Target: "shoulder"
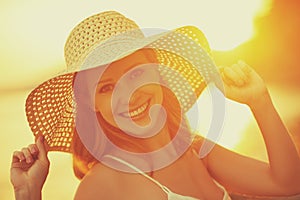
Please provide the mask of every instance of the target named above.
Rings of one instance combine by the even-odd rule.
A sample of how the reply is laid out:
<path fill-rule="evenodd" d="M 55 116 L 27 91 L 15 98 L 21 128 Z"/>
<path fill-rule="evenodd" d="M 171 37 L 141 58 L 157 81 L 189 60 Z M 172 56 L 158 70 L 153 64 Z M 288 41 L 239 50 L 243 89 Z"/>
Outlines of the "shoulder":
<path fill-rule="evenodd" d="M 155 184 L 139 174 L 140 173 L 130 173 L 116 170 L 105 165 L 100 163 L 96 163 L 92 168 L 85 176 L 81 181 L 76 192 L 74 199 L 77 200 L 83 200 L 90 199 L 88 200 L 108 199 L 112 200 L 127 199 L 153 199 L 154 196 L 156 199 L 160 199 L 164 196 L 164 192 Z"/>
<path fill-rule="evenodd" d="M 90 199 L 116 199 L 118 198 L 113 195 L 117 194 L 111 191 L 118 191 L 118 190 L 120 178 L 119 175 L 121 173 L 100 163 L 96 163 L 92 168 L 85 176 L 81 181 L 79 185 L 74 198 L 75 200 Z"/>

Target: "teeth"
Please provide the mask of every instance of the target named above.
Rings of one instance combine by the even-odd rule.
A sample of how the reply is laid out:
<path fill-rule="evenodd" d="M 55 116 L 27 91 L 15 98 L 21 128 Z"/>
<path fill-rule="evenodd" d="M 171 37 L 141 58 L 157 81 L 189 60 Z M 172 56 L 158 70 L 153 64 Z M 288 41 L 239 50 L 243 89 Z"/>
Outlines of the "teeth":
<path fill-rule="evenodd" d="M 147 104 L 145 104 L 143 105 L 136 110 L 133 111 L 129 113 L 130 117 L 134 117 L 140 114 L 146 110 L 147 106 Z"/>
<path fill-rule="evenodd" d="M 144 104 L 138 108 L 134 110 L 129 112 L 129 116 L 128 115 L 126 112 L 121 114 L 127 117 L 134 117 L 135 117 L 139 115 L 145 111 L 148 105 L 148 102 Z"/>

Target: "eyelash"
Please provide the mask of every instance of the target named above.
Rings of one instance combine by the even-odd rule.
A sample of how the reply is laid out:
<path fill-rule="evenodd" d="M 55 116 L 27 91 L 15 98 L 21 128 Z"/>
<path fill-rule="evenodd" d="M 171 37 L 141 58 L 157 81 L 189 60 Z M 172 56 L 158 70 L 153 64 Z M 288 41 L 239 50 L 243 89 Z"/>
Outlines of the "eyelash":
<path fill-rule="evenodd" d="M 112 84 L 107 84 L 103 86 L 99 89 L 99 93 L 107 93 L 113 91 L 114 87 L 114 85 Z M 130 73 L 130 79 L 133 79 L 138 77 L 143 74 L 144 70 L 140 69 L 137 69 Z"/>
<path fill-rule="evenodd" d="M 112 84 L 107 84 L 103 86 L 99 89 L 100 94 L 101 93 L 107 93 L 113 91 L 114 85 Z"/>
<path fill-rule="evenodd" d="M 136 69 L 138 70 L 134 70 L 130 75 L 131 80 L 132 79 L 137 77 L 143 74 L 144 70 L 140 69 Z"/>

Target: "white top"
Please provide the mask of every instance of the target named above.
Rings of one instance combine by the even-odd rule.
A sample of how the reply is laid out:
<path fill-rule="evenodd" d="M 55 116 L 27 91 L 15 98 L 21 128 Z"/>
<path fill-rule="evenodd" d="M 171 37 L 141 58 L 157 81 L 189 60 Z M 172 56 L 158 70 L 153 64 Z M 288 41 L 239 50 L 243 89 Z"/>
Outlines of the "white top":
<path fill-rule="evenodd" d="M 167 194 L 168 200 L 200 200 L 200 199 L 188 196 L 185 196 L 172 192 L 170 189 L 163 185 L 159 182 L 136 167 L 129 163 L 117 157 L 110 155 L 105 155 L 104 157 L 110 158 L 123 164 L 131 168 L 139 173 L 145 177 L 150 180 L 157 185 Z M 231 199 L 224 187 L 220 185 L 217 181 L 214 180 L 217 185 L 218 186 L 223 190 L 224 194 L 223 200 L 231 200 Z"/>

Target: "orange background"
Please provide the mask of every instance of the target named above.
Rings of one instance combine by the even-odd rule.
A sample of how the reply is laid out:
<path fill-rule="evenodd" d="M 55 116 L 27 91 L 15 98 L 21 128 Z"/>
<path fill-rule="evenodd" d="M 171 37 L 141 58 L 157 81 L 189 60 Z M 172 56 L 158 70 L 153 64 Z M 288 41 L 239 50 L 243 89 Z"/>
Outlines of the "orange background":
<path fill-rule="evenodd" d="M 221 8 L 217 4 L 209 10 L 210 16 L 204 19 L 196 10 L 206 6 L 205 1 L 192 1 L 184 4 L 166 0 L 162 6 L 162 1 L 155 0 L 147 2 L 136 1 L 132 0 L 122 4 L 118 1 L 103 2 L 99 1 L 84 2 L 80 1 L 56 1 L 27 1 L 23 2 L 15 1 L 0 1 L 0 8 L 0 47 L 1 51 L 0 62 L 0 154 L 1 161 L 0 174 L 0 199 L 13 199 L 13 191 L 9 181 L 9 169 L 12 152 L 25 146 L 33 141 L 33 137 L 27 124 L 24 109 L 26 96 L 37 84 L 55 75 L 64 68 L 63 51 L 63 46 L 69 32 L 79 21 L 92 14 L 106 10 L 114 9 L 135 20 L 142 27 L 174 28 L 183 25 L 191 24 L 198 26 L 208 23 L 208 18 L 212 19 L 216 26 L 224 24 L 221 10 L 234 11 L 241 8 L 229 5 Z M 300 78 L 299 56 L 300 48 L 300 2 L 296 0 L 273 0 L 268 12 L 260 16 L 253 16 L 254 30 L 252 37 L 229 50 L 224 51 L 216 50 L 213 53 L 217 65 L 228 65 L 242 59 L 252 66 L 265 80 L 270 90 L 271 95 L 278 110 L 298 145 L 300 146 Z M 233 108 L 229 113 L 225 122 L 225 130 L 220 143 L 233 150 L 259 159 L 266 160 L 266 155 L 264 146 L 256 124 L 246 107 L 231 103 L 228 108 Z M 50 153 L 51 167 L 49 176 L 43 190 L 44 199 L 71 199 L 75 192 L 78 182 L 73 175 L 70 155 L 62 153 Z M 243 27 L 237 27 L 233 35 L 243 30 Z M 244 125 L 236 130 L 239 124 Z M 244 119 L 243 124 L 238 119 Z M 219 31 L 220 37 L 223 31 Z M 208 40 L 212 40 L 208 34 Z"/>

